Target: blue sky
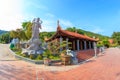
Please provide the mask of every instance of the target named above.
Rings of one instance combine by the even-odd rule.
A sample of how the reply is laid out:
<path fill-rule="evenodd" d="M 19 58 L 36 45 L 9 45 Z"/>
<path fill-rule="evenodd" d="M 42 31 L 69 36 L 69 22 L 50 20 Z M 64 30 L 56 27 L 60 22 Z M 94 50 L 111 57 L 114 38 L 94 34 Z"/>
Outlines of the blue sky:
<path fill-rule="evenodd" d="M 41 31 L 56 31 L 57 24 L 57 20 L 59 20 L 62 28 L 65 29 L 68 27 L 74 27 L 82 29 L 89 31 L 93 31 L 92 32 L 101 34 L 109 36 L 115 31 L 120 31 L 120 0 L 0 0 L 0 9 L 2 13 L 1 15 L 0 13 L 0 29 L 6 30 L 10 30 L 18 28 L 21 28 L 21 22 L 32 20 L 35 17 L 40 17 L 43 22 Z"/>

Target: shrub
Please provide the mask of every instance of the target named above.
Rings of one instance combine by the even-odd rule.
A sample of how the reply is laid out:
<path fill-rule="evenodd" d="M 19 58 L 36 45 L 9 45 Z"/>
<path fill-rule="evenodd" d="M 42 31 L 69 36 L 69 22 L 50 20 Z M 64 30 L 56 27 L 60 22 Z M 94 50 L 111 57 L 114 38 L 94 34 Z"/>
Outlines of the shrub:
<path fill-rule="evenodd" d="M 54 59 L 54 56 L 50 55 L 49 57 L 50 59 Z"/>
<path fill-rule="evenodd" d="M 40 54 L 38 55 L 37 56 L 36 60 L 43 60 L 43 56 Z"/>
<path fill-rule="evenodd" d="M 34 54 L 30 54 L 29 58 L 31 59 L 35 59 L 35 55 Z"/>
<path fill-rule="evenodd" d="M 49 58 L 49 57 L 51 54 L 50 50 L 46 49 L 48 50 L 45 50 L 44 54 L 43 52 L 43 57 L 45 58 Z"/>
<path fill-rule="evenodd" d="M 28 53 L 25 53 L 21 55 L 24 57 L 29 57 Z"/>

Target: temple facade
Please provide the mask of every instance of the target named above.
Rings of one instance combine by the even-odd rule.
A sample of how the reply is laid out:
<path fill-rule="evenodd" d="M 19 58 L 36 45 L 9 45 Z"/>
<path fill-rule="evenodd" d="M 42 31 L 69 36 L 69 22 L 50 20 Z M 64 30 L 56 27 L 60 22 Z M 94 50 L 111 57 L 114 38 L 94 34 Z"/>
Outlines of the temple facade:
<path fill-rule="evenodd" d="M 68 43 L 69 42 L 72 44 L 67 44 L 66 49 L 69 49 L 70 46 L 70 50 L 77 51 L 84 50 L 93 49 L 97 46 L 96 45 L 97 40 L 93 38 L 89 37 L 85 35 L 80 34 L 76 32 L 71 32 L 66 30 L 62 30 L 61 26 L 59 24 L 59 20 L 57 26 L 57 31 L 56 32 L 51 38 L 47 40 L 47 42 L 51 41 L 55 41 L 53 40 L 58 41 L 61 43 L 63 42 L 61 41 L 66 41 Z"/>

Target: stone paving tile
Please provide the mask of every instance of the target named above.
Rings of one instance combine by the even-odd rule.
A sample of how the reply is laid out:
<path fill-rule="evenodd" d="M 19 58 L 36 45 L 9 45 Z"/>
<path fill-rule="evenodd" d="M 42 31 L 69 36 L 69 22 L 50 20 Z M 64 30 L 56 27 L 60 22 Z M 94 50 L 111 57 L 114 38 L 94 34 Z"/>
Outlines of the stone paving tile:
<path fill-rule="evenodd" d="M 42 77 L 45 78 L 47 80 L 120 80 L 120 62 L 119 64 L 120 58 L 120 49 L 111 48 L 110 50 L 109 48 L 105 54 L 100 56 L 95 59 L 92 59 L 94 60 L 87 62 L 89 63 L 85 63 L 74 69 L 68 71 L 58 72 L 49 72 L 51 71 L 42 72 L 42 76 L 43 74 L 47 76 L 43 77 L 45 76 Z M 41 76 L 40 73 L 39 76 Z"/>
<path fill-rule="evenodd" d="M 36 73 L 35 75 L 36 72 L 35 71 L 36 69 L 34 65 L 30 64 L 26 64 L 25 62 L 19 61 L 11 61 L 13 62 L 9 61 L 0 61 L 0 80 L 4 79 L 2 80 L 6 79 L 4 80 L 35 80 L 36 78 Z"/>
<path fill-rule="evenodd" d="M 101 55 L 99 55 L 99 57 L 91 59 L 91 60 L 83 64 L 79 65 L 77 65 L 77 67 L 72 68 L 68 70 L 65 70 L 70 66 L 62 66 L 61 68 L 59 67 L 48 66 L 40 65 L 42 66 L 37 65 L 22 61 L 13 59 L 9 60 L 1 60 L 0 63 L 0 80 L 120 80 L 120 49 L 116 48 L 111 48 L 107 50 L 106 50 L 105 54 Z M 0 52 L 3 52 L 5 51 L 1 51 L 1 49 L 0 49 Z M 5 55 L 5 53 L 3 56 L 4 59 Z M 56 71 L 57 69 L 61 69 L 57 71 Z M 2 50 L 6 50 L 7 49 L 2 49 Z M 3 48 L 1 46 L 0 47 L 1 48 Z M 1 56 L 0 59 L 2 58 Z M 2 46 L 4 46 L 3 44 Z M 65 67 L 66 69 L 64 69 Z"/>

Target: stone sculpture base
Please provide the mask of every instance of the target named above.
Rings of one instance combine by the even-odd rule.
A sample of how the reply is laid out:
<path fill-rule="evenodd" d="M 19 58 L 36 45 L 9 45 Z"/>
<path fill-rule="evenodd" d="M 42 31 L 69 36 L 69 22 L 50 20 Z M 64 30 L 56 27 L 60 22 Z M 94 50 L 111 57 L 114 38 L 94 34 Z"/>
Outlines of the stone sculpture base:
<path fill-rule="evenodd" d="M 42 49 L 42 44 L 40 40 L 41 39 L 30 39 L 27 44 L 30 46 L 26 49 L 22 49 L 22 54 L 29 54 L 27 55 L 34 54 L 42 54 L 44 51 L 43 47 Z"/>

